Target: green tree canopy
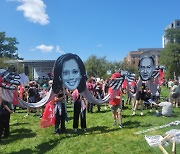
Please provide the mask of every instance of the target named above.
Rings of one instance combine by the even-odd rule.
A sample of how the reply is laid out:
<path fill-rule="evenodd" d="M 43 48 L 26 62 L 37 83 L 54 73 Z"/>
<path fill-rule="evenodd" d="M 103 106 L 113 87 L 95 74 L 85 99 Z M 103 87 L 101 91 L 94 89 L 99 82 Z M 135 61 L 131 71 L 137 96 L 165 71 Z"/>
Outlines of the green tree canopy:
<path fill-rule="evenodd" d="M 174 28 L 172 28 L 165 31 L 165 37 L 168 41 L 168 42 L 163 50 L 162 49 L 160 60 L 160 64 L 164 65 L 165 66 L 167 71 L 166 72 L 166 77 L 169 78 L 173 78 L 175 73 L 176 77 L 180 76 L 180 29 Z"/>
<path fill-rule="evenodd" d="M 122 62 L 121 66 L 122 70 L 123 70 L 133 73 L 138 74 L 138 72 L 137 67 L 136 67 L 133 65 L 131 65 L 125 61 L 123 62 Z"/>
<path fill-rule="evenodd" d="M 174 72 L 176 76 L 180 76 L 180 44 L 176 43 L 168 43 L 164 49 L 162 50 L 160 59 L 160 63 L 164 65 L 165 66 L 167 71 L 166 72 L 166 77 L 169 78 L 173 78 L 174 74 Z"/>
<path fill-rule="evenodd" d="M 89 77 L 93 76 L 95 77 L 99 77 L 105 79 L 109 78 L 111 75 L 112 74 L 118 71 L 122 70 L 131 72 L 132 73 L 136 73 L 137 75 L 137 68 L 134 66 L 128 65 L 130 64 L 123 62 L 125 63 L 114 61 L 115 62 L 110 62 L 106 60 L 106 57 L 98 58 L 97 56 L 93 55 L 89 57 L 84 63 Z M 108 74 L 108 72 L 111 73 L 111 74 Z"/>
<path fill-rule="evenodd" d="M 172 29 L 167 29 L 165 32 L 165 38 L 167 39 L 169 43 L 176 43 L 180 44 L 180 29 L 176 28 L 170 28 Z"/>
<path fill-rule="evenodd" d="M 18 43 L 15 37 L 7 37 L 5 33 L 6 32 L 0 32 L 0 57 L 10 58 L 13 59 L 11 58 L 16 59 L 20 59 L 17 53 L 18 48 L 16 46 Z"/>
<path fill-rule="evenodd" d="M 96 77 L 104 78 L 104 80 L 107 76 L 107 69 L 108 71 L 110 66 L 109 63 L 106 59 L 106 57 L 98 58 L 97 56 L 93 55 L 89 57 L 84 63 L 89 77 L 93 76 Z"/>

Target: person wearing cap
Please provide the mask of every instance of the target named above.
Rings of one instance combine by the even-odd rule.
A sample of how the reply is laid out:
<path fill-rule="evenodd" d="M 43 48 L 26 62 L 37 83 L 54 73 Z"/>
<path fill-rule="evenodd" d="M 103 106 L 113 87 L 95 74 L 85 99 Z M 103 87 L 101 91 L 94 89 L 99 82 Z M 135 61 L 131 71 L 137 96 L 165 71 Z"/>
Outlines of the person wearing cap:
<path fill-rule="evenodd" d="M 123 95 L 121 88 L 120 88 L 117 93 L 115 98 L 109 101 L 109 104 L 112 112 L 113 120 L 113 124 L 114 126 L 117 125 L 117 118 L 119 122 L 119 128 L 122 128 L 122 93 Z M 116 73 L 115 73 L 111 76 L 111 80 L 116 79 L 114 78 L 118 78 L 122 75 L 118 72 Z M 108 91 L 110 94 L 112 91 L 112 90 L 110 87 Z"/>
<path fill-rule="evenodd" d="M 122 90 L 118 91 L 118 93 L 114 99 L 109 102 L 112 113 L 113 119 L 114 120 L 113 123 L 114 127 L 117 123 L 117 118 L 119 122 L 119 127 L 122 128 L 122 91 L 120 91 Z"/>

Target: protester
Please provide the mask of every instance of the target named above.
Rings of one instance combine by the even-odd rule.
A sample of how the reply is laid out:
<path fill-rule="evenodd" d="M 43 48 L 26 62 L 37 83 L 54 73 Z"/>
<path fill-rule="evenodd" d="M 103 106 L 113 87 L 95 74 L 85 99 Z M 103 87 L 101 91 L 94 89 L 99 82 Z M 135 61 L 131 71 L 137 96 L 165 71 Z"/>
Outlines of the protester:
<path fill-rule="evenodd" d="M 95 90 L 94 97 L 98 99 L 102 99 L 104 96 L 103 95 L 102 84 L 101 86 L 100 82 L 96 82 Z M 101 105 L 97 105 L 98 112 L 100 112 L 101 108 Z"/>
<path fill-rule="evenodd" d="M 39 94 L 41 99 L 43 99 L 48 93 L 52 87 L 53 81 L 54 80 L 50 80 L 48 83 L 48 86 L 46 90 L 44 88 L 40 89 Z M 45 106 L 44 104 L 41 108 L 41 113 L 40 118 L 42 118 L 44 112 Z"/>
<path fill-rule="evenodd" d="M 137 90 L 136 99 L 135 106 L 134 106 L 132 115 L 135 115 L 136 113 L 137 107 L 138 109 L 138 105 L 140 102 L 141 108 L 140 107 L 141 112 L 140 115 L 143 116 L 144 114 L 143 115 L 143 110 L 144 102 L 147 90 L 145 89 L 147 88 L 145 84 L 145 82 L 143 82 L 142 85 L 138 91 Z"/>
<path fill-rule="evenodd" d="M 165 101 L 158 104 L 155 103 L 156 106 L 162 107 L 162 111 L 160 112 L 159 112 L 158 116 L 162 116 L 161 115 L 168 117 L 172 116 L 172 103 L 170 102 L 169 101 L 166 97 Z"/>
<path fill-rule="evenodd" d="M 137 88 L 136 83 L 137 83 L 136 79 L 131 82 L 127 84 L 127 97 L 126 104 L 130 105 L 131 103 L 132 100 L 132 110 L 134 108 L 136 100 L 136 94 Z"/>
<path fill-rule="evenodd" d="M 179 105 L 180 91 L 180 85 L 178 81 L 176 80 L 175 79 L 174 83 L 173 87 L 172 87 L 170 95 L 171 103 L 173 103 L 177 108 Z"/>
<path fill-rule="evenodd" d="M 95 92 L 94 86 L 95 87 L 93 83 L 94 82 L 92 78 L 89 78 L 87 82 L 87 87 L 89 91 L 90 91 L 93 96 Z M 93 108 L 94 104 L 93 104 L 88 101 L 87 108 L 88 113 L 93 113 Z"/>
<path fill-rule="evenodd" d="M 30 81 L 28 90 L 27 91 L 27 97 L 28 103 L 35 103 L 36 101 L 36 90 L 34 86 L 35 86 L 35 82 L 34 81 Z M 31 111 L 31 109 L 29 108 L 27 108 L 27 115 L 26 113 L 25 117 L 29 116 L 29 115 Z"/>
<path fill-rule="evenodd" d="M 4 138 L 5 138 L 9 137 L 10 133 L 9 123 L 10 121 L 10 114 L 14 112 L 11 110 L 9 106 L 10 106 L 10 103 L 9 103 L 1 98 L 0 99 L 0 141 L 2 137 L 2 134 Z"/>
<path fill-rule="evenodd" d="M 83 131 L 86 131 L 86 100 L 81 96 L 80 95 L 80 94 L 77 89 L 75 90 L 74 90 L 72 94 L 73 100 L 73 109 L 74 113 L 73 120 L 73 124 L 74 132 L 77 132 L 79 123 L 79 117 L 80 115 L 81 129 L 82 127 Z"/>
<path fill-rule="evenodd" d="M 66 131 L 65 125 L 66 113 L 66 104 L 65 97 L 66 97 L 64 92 L 62 91 L 64 90 L 60 90 L 56 97 L 55 98 L 55 112 L 54 110 L 55 114 L 55 129 L 54 133 L 57 134 L 59 134 L 61 131 L 62 133 Z M 61 129 L 60 131 L 59 127 L 60 125 Z"/>
<path fill-rule="evenodd" d="M 121 114 L 122 110 L 122 91 L 120 90 L 115 98 L 109 102 L 111 109 L 113 117 L 114 122 L 113 123 L 114 127 L 117 123 L 117 118 L 119 122 L 119 128 L 120 128 L 124 127 L 122 125 L 122 112 Z"/>
<path fill-rule="evenodd" d="M 105 80 L 105 82 L 103 82 L 103 89 L 102 87 L 103 92 L 103 96 L 106 96 L 108 94 L 109 84 L 109 80 Z M 106 101 L 105 106 L 104 108 L 107 109 L 108 105 L 108 101 L 107 103 Z"/>
<path fill-rule="evenodd" d="M 171 87 L 172 88 L 174 84 L 172 80 L 173 79 L 169 79 L 168 83 L 168 87 L 171 91 Z"/>

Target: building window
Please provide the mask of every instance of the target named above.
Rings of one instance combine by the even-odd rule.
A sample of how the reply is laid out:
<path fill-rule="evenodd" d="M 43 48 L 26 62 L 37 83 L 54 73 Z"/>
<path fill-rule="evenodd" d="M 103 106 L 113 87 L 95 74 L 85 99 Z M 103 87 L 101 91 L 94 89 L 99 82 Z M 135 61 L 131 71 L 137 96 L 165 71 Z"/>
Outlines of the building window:
<path fill-rule="evenodd" d="M 180 27 L 180 22 L 178 20 L 177 25 L 177 27 Z"/>
<path fill-rule="evenodd" d="M 172 22 L 171 26 L 173 29 L 174 26 Z"/>

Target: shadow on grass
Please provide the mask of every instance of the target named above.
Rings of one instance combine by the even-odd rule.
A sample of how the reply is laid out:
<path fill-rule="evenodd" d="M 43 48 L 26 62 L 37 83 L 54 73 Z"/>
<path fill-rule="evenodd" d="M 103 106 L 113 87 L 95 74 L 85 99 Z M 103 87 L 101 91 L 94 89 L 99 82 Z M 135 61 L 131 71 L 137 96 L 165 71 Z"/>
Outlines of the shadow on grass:
<path fill-rule="evenodd" d="M 131 114 L 122 114 L 123 119 L 124 118 L 133 117 Z"/>
<path fill-rule="evenodd" d="M 82 129 L 78 129 L 78 132 L 75 133 L 73 129 L 67 129 L 65 134 L 67 135 L 71 135 L 71 137 L 79 135 L 87 135 L 96 134 L 109 133 L 115 131 L 119 131 L 119 128 L 117 128 L 109 129 L 109 127 L 103 126 L 97 126 L 95 127 L 87 128 L 86 132 L 85 133 Z"/>
<path fill-rule="evenodd" d="M 79 129 L 77 133 L 74 132 L 73 129 L 67 129 L 65 134 L 64 135 L 66 136 L 61 136 L 62 135 L 64 134 L 61 134 L 60 133 L 60 138 L 55 140 L 51 140 L 47 142 L 43 143 L 38 146 L 37 145 L 37 149 L 39 149 L 39 152 L 36 152 L 39 154 L 47 152 L 56 146 L 65 139 L 79 136 L 84 135 L 100 134 L 105 133 L 109 133 L 114 131 L 118 131 L 119 129 L 120 128 L 109 129 L 109 127 L 103 126 L 96 126 L 98 127 L 94 127 L 88 128 L 86 132 L 82 131 L 84 130 Z"/>
<path fill-rule="evenodd" d="M 32 132 L 33 131 L 29 129 L 25 129 L 24 128 L 20 129 L 17 129 L 12 131 L 9 137 L 10 138 L 8 138 L 4 140 L 2 141 L 4 142 L 0 142 L 0 144 L 5 145 L 16 141 L 19 140 L 26 138 L 32 138 L 36 136 L 36 133 Z"/>
<path fill-rule="evenodd" d="M 87 133 L 89 133 L 89 135 L 92 134 L 97 134 L 108 133 L 116 131 L 119 131 L 119 128 L 117 128 L 109 129 L 109 127 L 103 126 L 95 126 L 97 127 L 92 127 L 87 130 Z"/>
<path fill-rule="evenodd" d="M 16 122 L 18 123 L 12 123 L 11 126 L 15 126 L 24 125 L 30 124 L 26 122 L 22 123 Z"/>
<path fill-rule="evenodd" d="M 41 144 L 36 147 L 37 151 L 37 154 L 40 154 L 48 152 L 50 150 L 51 150 L 59 144 L 59 141 L 62 139 L 57 139 L 55 140 L 50 140 L 47 142 L 45 142 Z"/>
<path fill-rule="evenodd" d="M 15 152 L 11 152 L 11 154 L 34 154 L 34 153 L 38 154 L 42 154 L 47 152 L 51 150 L 57 146 L 61 140 L 66 138 L 68 137 L 61 137 L 63 138 L 52 140 L 52 139 L 37 146 L 36 145 L 36 149 L 34 150 L 27 148 L 28 149 L 23 149 L 19 151 Z"/>
<path fill-rule="evenodd" d="M 142 125 L 141 122 L 137 121 L 127 121 L 122 124 L 126 127 L 124 128 L 131 128 L 144 127 L 149 127 L 153 125 L 151 124 Z"/>
<path fill-rule="evenodd" d="M 31 154 L 35 152 L 31 149 L 24 149 L 22 150 L 21 150 L 17 152 L 11 152 L 11 154 Z"/>
<path fill-rule="evenodd" d="M 125 110 L 130 108 L 127 106 L 123 106 L 122 109 Z"/>
<path fill-rule="evenodd" d="M 97 110 L 92 113 L 104 113 L 112 111 L 110 110 L 106 109 L 108 110 L 102 110 L 99 111 Z"/>
<path fill-rule="evenodd" d="M 83 135 L 89 135 L 96 134 L 109 133 L 114 131 L 118 131 L 119 129 L 120 128 L 109 129 L 109 127 L 103 126 L 96 126 L 98 127 L 93 127 L 89 128 L 85 133 L 84 131 L 79 129 L 77 133 L 74 133 L 73 129 L 68 129 L 67 128 L 66 133 L 62 134 L 59 135 L 59 138 L 49 140 L 46 142 L 44 142 L 35 147 L 37 149 L 33 150 L 28 148 L 27 149 L 23 149 L 17 152 L 13 152 L 10 154 L 30 154 L 35 153 L 40 154 L 45 153 L 51 150 L 57 146 L 61 141 L 62 143 L 64 139 L 71 138 Z M 26 134 L 19 136 L 20 134 L 17 136 L 16 137 L 21 138 L 21 136 L 26 136 L 27 138 L 27 134 Z M 30 130 L 24 130 L 26 133 Z M 12 137 L 13 139 L 15 136 L 13 137 L 13 134 L 15 131 L 12 133 Z M 31 137 L 33 137 L 32 132 L 30 136 Z M 17 131 L 16 131 L 17 134 L 19 132 Z M 7 143 L 11 142 L 13 141 L 10 141 Z M 23 130 L 18 130 L 21 131 Z"/>
<path fill-rule="evenodd" d="M 68 116 L 68 122 L 74 119 L 73 118 L 72 116 Z"/>
<path fill-rule="evenodd" d="M 177 115 L 180 113 L 176 112 L 173 111 L 172 114 L 171 118 L 172 117 L 179 117 Z"/>

